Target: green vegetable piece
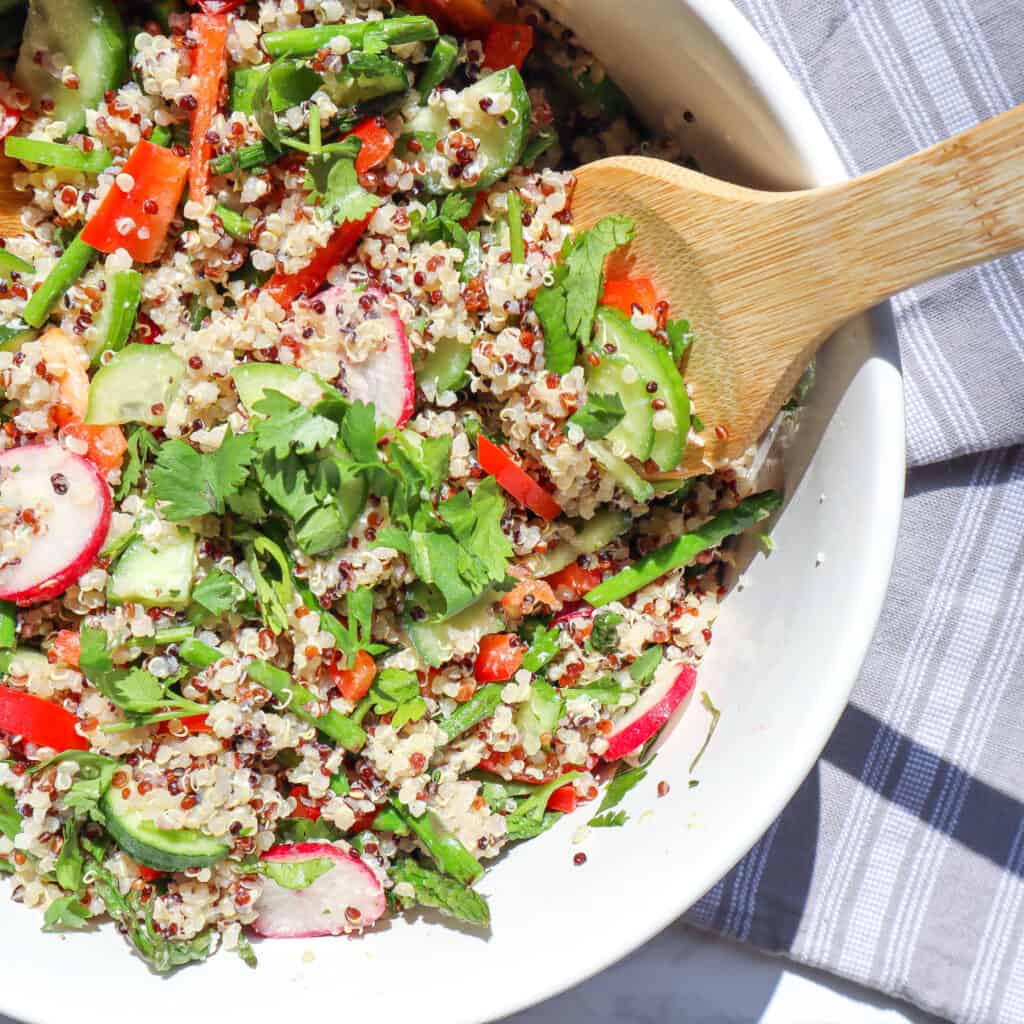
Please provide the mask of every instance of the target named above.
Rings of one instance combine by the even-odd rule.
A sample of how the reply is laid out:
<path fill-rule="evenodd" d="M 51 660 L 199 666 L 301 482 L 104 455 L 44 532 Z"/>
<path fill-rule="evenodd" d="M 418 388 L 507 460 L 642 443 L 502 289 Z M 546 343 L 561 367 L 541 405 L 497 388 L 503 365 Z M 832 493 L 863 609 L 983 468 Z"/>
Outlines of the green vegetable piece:
<path fill-rule="evenodd" d="M 456 837 L 447 831 L 433 812 L 427 811 L 420 817 L 416 818 L 400 800 L 392 799 L 390 803 L 406 825 L 420 841 L 440 869 L 464 885 L 468 885 L 483 874 L 483 868 L 477 860 Z"/>
<path fill-rule="evenodd" d="M 169 127 L 160 125 L 156 125 L 153 129 L 148 141 L 155 145 L 160 146 L 165 148 L 170 146 L 173 140 L 173 133 Z"/>
<path fill-rule="evenodd" d="M 728 537 L 742 532 L 767 518 L 782 505 L 782 497 L 776 492 L 769 491 L 743 500 L 735 509 L 722 513 L 696 530 L 650 553 L 604 582 L 585 595 L 584 599 L 595 608 L 615 601 L 619 601 L 675 569 L 688 564 L 702 552 L 717 547 Z"/>
<path fill-rule="evenodd" d="M 212 174 L 216 175 L 227 174 L 237 170 L 248 170 L 272 164 L 283 155 L 283 151 L 266 140 L 257 143 L 248 145 L 221 155 L 211 160 L 209 165 Z"/>
<path fill-rule="evenodd" d="M 21 826 L 21 816 L 17 809 L 16 799 L 13 792 L 5 786 L 0 786 L 0 833 L 12 840 L 17 836 Z"/>
<path fill-rule="evenodd" d="M 335 38 L 341 36 L 346 38 L 355 50 L 365 46 L 368 35 L 373 48 L 393 46 L 413 42 L 429 41 L 438 38 L 438 28 L 430 18 L 418 16 L 403 16 L 375 22 L 366 21 L 349 24 L 322 25 L 309 28 L 286 30 L 268 33 L 261 38 L 263 45 L 269 55 L 274 58 L 286 56 L 303 57 L 311 56 L 328 45 Z"/>
<path fill-rule="evenodd" d="M 323 734 L 348 750 L 357 751 L 364 745 L 366 738 L 364 730 L 349 718 L 332 709 L 323 715 L 315 715 L 307 710 L 308 706 L 319 702 L 319 698 L 293 679 L 287 672 L 261 661 L 253 661 L 247 668 L 248 675 L 256 682 L 271 692 L 278 702 L 294 715 L 314 726 Z"/>
<path fill-rule="evenodd" d="M 32 294 L 25 307 L 22 316 L 26 323 L 38 328 L 45 322 L 51 309 L 84 271 L 95 251 L 91 246 L 81 240 L 80 236 L 76 236 L 36 291 Z"/>
<path fill-rule="evenodd" d="M 580 777 L 581 773 L 577 771 L 570 771 L 536 789 L 532 795 L 523 800 L 511 814 L 506 817 L 507 834 L 511 842 L 533 838 L 552 823 L 545 821 L 548 800 L 556 790 Z"/>
<path fill-rule="evenodd" d="M 117 352 L 123 349 L 134 326 L 141 300 L 142 277 L 135 269 L 113 273 L 108 279 L 103 308 L 96 327 L 96 339 L 89 352 L 94 366 L 98 365 L 101 354 L 107 350 Z"/>
<path fill-rule="evenodd" d="M 217 204 L 215 212 L 227 234 L 240 241 L 249 241 L 253 224 L 242 215 L 221 204 Z"/>
<path fill-rule="evenodd" d="M 0 649 L 13 649 L 16 644 L 17 620 L 17 606 L 11 601 L 0 601 Z"/>
<path fill-rule="evenodd" d="M 588 394 L 587 403 L 569 418 L 569 422 L 578 426 L 589 440 L 599 440 L 605 437 L 622 421 L 627 413 L 620 394 L 600 394 L 592 392 Z"/>
<path fill-rule="evenodd" d="M 410 834 L 410 830 L 398 812 L 393 807 L 387 806 L 378 811 L 374 818 L 372 827 L 374 831 L 394 834 L 403 836 Z"/>
<path fill-rule="evenodd" d="M 459 44 L 453 36 L 443 35 L 438 38 L 429 61 L 420 78 L 418 85 L 418 91 L 422 102 L 426 103 L 431 93 L 447 79 L 454 69 L 457 63 L 459 52 Z"/>
<path fill-rule="evenodd" d="M 588 639 L 589 649 L 607 654 L 616 650 L 618 646 L 618 627 L 624 620 L 622 615 L 612 612 L 603 612 L 594 617 L 591 634 Z"/>
<path fill-rule="evenodd" d="M 460 921 L 480 927 L 490 927 L 489 907 L 484 897 L 475 891 L 421 865 L 411 858 L 402 858 L 393 864 L 390 871 L 391 877 L 396 884 L 405 883 L 414 889 L 414 897 L 393 895 L 394 902 L 399 909 L 405 910 L 416 904 L 433 908 Z"/>
<path fill-rule="evenodd" d="M 507 193 L 507 204 L 511 258 L 513 264 L 523 264 L 526 260 L 526 254 L 523 227 L 523 211 L 522 200 L 519 192 L 513 189 Z"/>
<path fill-rule="evenodd" d="M 33 266 L 26 261 L 9 252 L 5 248 L 0 248 L 0 273 L 5 272 L 14 272 L 20 274 L 33 274 L 35 271 Z"/>
<path fill-rule="evenodd" d="M 98 147 L 86 152 L 76 146 L 31 139 L 18 136 L 10 136 L 5 141 L 5 155 L 24 162 L 88 173 L 98 174 L 110 166 L 113 158 L 109 152 Z"/>
<path fill-rule="evenodd" d="M 501 695 L 505 684 L 495 683 L 483 687 L 476 692 L 473 697 L 440 723 L 442 730 L 446 732 L 450 739 L 454 739 L 493 715 L 501 701 Z"/>
<path fill-rule="evenodd" d="M 67 134 L 81 130 L 86 124 L 85 110 L 101 107 L 105 92 L 121 87 L 127 76 L 128 43 L 120 15 L 111 0 L 31 0 L 15 74 L 15 82 L 33 97 L 37 104 L 44 98 L 53 102 L 51 117 L 64 123 Z M 68 88 L 56 77 L 46 61 L 38 62 L 35 57 L 39 52 L 61 56 L 73 69 L 78 79 L 77 88 Z"/>
<path fill-rule="evenodd" d="M 216 665 L 224 655 L 216 648 L 194 637 L 190 637 L 178 646 L 178 655 L 182 660 L 195 669 L 207 669 L 212 665 Z"/>
<path fill-rule="evenodd" d="M 663 648 L 660 644 L 649 648 L 629 666 L 629 672 L 632 679 L 640 685 L 643 686 L 650 682 L 663 658 Z"/>
<path fill-rule="evenodd" d="M 558 134 L 554 129 L 549 127 L 540 130 L 528 143 L 523 153 L 521 160 L 522 165 L 527 168 L 533 167 L 540 158 L 550 149 L 560 141 Z"/>
<path fill-rule="evenodd" d="M 335 862 L 328 858 L 314 858 L 306 861 L 281 862 L 268 861 L 262 862 L 261 873 L 268 877 L 281 887 L 292 890 L 303 890 L 335 867 Z"/>
<path fill-rule="evenodd" d="M 689 771 L 692 775 L 706 752 L 717 729 L 721 716 L 720 710 L 715 706 L 708 693 L 704 691 L 701 696 L 702 705 L 709 713 L 711 717 L 707 733 L 702 745 L 689 766 Z"/>

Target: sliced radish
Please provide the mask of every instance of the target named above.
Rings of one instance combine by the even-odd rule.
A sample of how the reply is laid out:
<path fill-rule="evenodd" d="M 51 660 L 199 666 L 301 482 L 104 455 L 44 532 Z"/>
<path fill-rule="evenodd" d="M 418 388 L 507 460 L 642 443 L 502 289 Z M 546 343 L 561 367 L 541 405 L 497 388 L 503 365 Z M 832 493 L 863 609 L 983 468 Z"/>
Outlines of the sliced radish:
<path fill-rule="evenodd" d="M 93 464 L 56 443 L 18 447 L 0 454 L 0 599 L 13 600 L 22 605 L 44 601 L 66 590 L 92 565 L 106 537 L 111 522 L 111 491 Z"/>
<path fill-rule="evenodd" d="M 261 857 L 262 865 L 280 865 L 290 875 L 300 875 L 304 869 L 313 880 L 303 888 L 294 888 L 279 884 L 265 871 L 264 887 L 256 905 L 259 915 L 252 926 L 257 934 L 270 938 L 305 938 L 359 932 L 375 923 L 384 913 L 386 906 L 383 884 L 349 844 L 308 842 L 275 846 Z M 289 878 L 290 884 L 301 884 L 301 878 Z"/>
<path fill-rule="evenodd" d="M 627 711 L 625 715 L 615 723 L 615 728 L 608 738 L 608 748 L 603 756 L 606 761 L 616 760 L 637 750 L 660 730 L 683 702 L 694 691 L 696 680 L 696 670 L 688 664 L 680 669 L 676 663 L 663 663 L 659 668 L 652 683 L 641 695 L 635 705 Z"/>
<path fill-rule="evenodd" d="M 409 344 L 403 323 L 397 314 L 382 305 L 383 293 L 371 288 L 358 297 L 347 285 L 331 288 L 316 295 L 309 305 L 311 309 L 317 309 L 322 302 L 327 308 L 322 316 L 325 327 L 329 330 L 352 319 L 350 311 L 354 305 L 363 320 L 382 320 L 384 329 L 380 346 L 363 362 L 343 362 L 341 368 L 344 389 L 350 398 L 373 404 L 380 417 L 400 428 L 412 417 L 414 409 L 415 380 Z M 372 300 L 369 311 L 363 308 L 362 299 Z"/>
<path fill-rule="evenodd" d="M 596 609 L 585 602 L 581 601 L 565 605 L 561 611 L 552 618 L 551 623 L 552 627 L 565 625 L 571 622 L 591 619 L 595 613 Z"/>

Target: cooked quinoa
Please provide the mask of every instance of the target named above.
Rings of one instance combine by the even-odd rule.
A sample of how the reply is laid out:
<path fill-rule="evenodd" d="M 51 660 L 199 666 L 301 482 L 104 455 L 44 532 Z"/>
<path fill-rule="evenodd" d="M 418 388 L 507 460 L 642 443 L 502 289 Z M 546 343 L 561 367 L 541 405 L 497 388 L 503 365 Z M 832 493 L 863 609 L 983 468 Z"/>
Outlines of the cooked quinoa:
<path fill-rule="evenodd" d="M 193 9 L 165 3 L 121 17 L 102 0 L 33 0 L 19 57 L 0 85 L 23 229 L 0 248 L 0 597 L 0 866 L 15 900 L 40 908 L 47 929 L 75 928 L 108 914 L 152 969 L 166 971 L 227 948 L 255 961 L 248 937 L 360 933 L 385 915 L 429 906 L 486 929 L 488 904 L 472 887 L 489 861 L 571 813 L 592 819 L 602 780 L 645 759 L 660 725 L 693 689 L 733 560 L 727 540 L 775 510 L 777 495 L 756 492 L 752 459 L 696 479 L 677 472 L 685 444 L 703 429 L 683 384 L 689 328 L 639 282 L 604 280 L 603 259 L 633 237 L 625 217 L 579 232 L 573 224 L 573 166 L 605 155 L 638 151 L 682 161 L 677 143 L 646 139 L 623 96 L 573 34 L 532 3 L 422 2 L 399 11 L 390 0 L 203 0 Z M 105 34 L 110 67 L 79 65 L 80 25 Z"/>

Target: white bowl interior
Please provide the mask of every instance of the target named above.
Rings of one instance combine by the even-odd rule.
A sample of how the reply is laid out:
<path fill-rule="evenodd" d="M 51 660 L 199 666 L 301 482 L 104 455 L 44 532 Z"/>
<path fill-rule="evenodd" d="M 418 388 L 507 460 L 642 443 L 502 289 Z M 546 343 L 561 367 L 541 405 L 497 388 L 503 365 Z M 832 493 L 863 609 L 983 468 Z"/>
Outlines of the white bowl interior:
<path fill-rule="evenodd" d="M 687 767 L 708 726 L 705 712 L 693 705 L 672 734 L 649 777 L 623 803 L 632 819 L 623 829 L 594 830 L 581 847 L 571 840 L 588 813 L 575 815 L 544 837 L 512 851 L 480 887 L 493 900 L 493 933 L 489 940 L 432 920 L 398 921 L 358 940 L 280 941 L 259 944 L 260 969 L 252 973 L 230 954 L 160 982 L 130 955 L 109 926 L 98 934 L 44 935 L 37 912 L 0 901 L 0 927 L 7 938 L 0 1010 L 21 1019 L 56 1024 L 72 1019 L 84 1024 L 134 1019 L 141 1011 L 151 1023 L 182 1018 L 280 1020 L 311 1013 L 319 1017 L 463 1021 L 493 1019 L 560 991 L 626 954 L 692 904 L 754 843 L 806 775 L 843 709 L 879 614 L 894 550 L 902 492 L 903 458 L 902 394 L 890 323 L 881 315 L 852 324 L 821 356 L 816 392 L 787 467 L 788 504 L 775 531 L 775 554 L 757 557 L 746 575 L 749 585 L 727 600 L 701 680 L 723 712 L 720 728 L 701 766 L 699 788 L 687 788 Z M 633 0 L 628 4 L 554 0 L 551 4 L 607 62 L 653 122 L 680 128 L 685 108 L 697 114 L 686 140 L 707 168 L 749 183 L 793 187 L 842 178 L 842 166 L 817 120 L 767 48 L 725 0 Z M 662 778 L 673 784 L 669 796 L 656 800 L 655 787 Z M 586 851 L 586 866 L 573 866 L 573 853 Z"/>

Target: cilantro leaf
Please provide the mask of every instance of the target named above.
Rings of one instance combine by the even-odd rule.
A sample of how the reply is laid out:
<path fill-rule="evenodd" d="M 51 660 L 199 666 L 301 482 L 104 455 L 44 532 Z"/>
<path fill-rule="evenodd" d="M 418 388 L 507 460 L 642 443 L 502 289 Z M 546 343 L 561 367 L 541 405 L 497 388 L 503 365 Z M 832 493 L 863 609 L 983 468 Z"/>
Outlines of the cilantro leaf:
<path fill-rule="evenodd" d="M 605 262 L 612 253 L 632 240 L 635 230 L 634 222 L 626 216 L 611 216 L 602 219 L 594 227 L 575 236 L 563 249 L 562 262 L 556 269 L 554 283 L 540 290 L 534 300 L 534 308 L 545 334 L 545 355 L 548 369 L 556 373 L 567 373 L 574 364 L 579 347 L 590 343 L 594 317 L 603 287 Z"/>
<path fill-rule="evenodd" d="M 387 667 L 377 674 L 368 696 L 372 702 L 371 706 L 376 714 L 383 715 L 393 713 L 391 725 L 397 731 L 409 722 L 421 720 L 428 707 L 419 692 L 419 683 L 415 673 Z"/>
<path fill-rule="evenodd" d="M 447 915 L 472 925 L 488 927 L 490 923 L 489 907 L 483 895 L 453 879 L 420 865 L 411 858 L 401 858 L 393 863 L 390 869 L 391 878 L 396 884 L 405 883 L 414 890 L 414 896 L 398 895 L 392 887 L 388 894 L 397 909 L 406 910 L 415 904 L 433 908 Z"/>
<path fill-rule="evenodd" d="M 641 686 L 646 685 L 653 677 L 663 658 L 663 647 L 658 644 L 647 649 L 629 666 L 630 677 Z"/>
<path fill-rule="evenodd" d="M 256 464 L 256 475 L 264 494 L 290 518 L 297 521 L 310 514 L 319 504 L 313 481 L 304 461 L 294 454 L 288 454 L 283 458 L 276 457 L 272 452 L 267 452 Z"/>
<path fill-rule="evenodd" d="M 78 839 L 78 829 L 75 820 L 68 820 L 64 826 L 64 837 L 62 846 L 54 866 L 54 873 L 58 884 L 67 891 L 74 893 L 78 892 L 82 882 L 84 867 L 84 859 Z"/>
<path fill-rule="evenodd" d="M 282 150 L 282 136 L 278 126 L 270 92 L 271 86 L 271 76 L 274 71 L 274 65 L 269 65 L 263 73 L 252 94 L 252 105 L 253 115 L 265 139 L 275 150 Z"/>
<path fill-rule="evenodd" d="M 685 320 L 670 321 L 666 325 L 666 332 L 668 336 L 673 361 L 677 366 L 691 346 L 694 340 L 689 321 Z"/>
<path fill-rule="evenodd" d="M 253 436 L 249 434 L 234 435 L 229 428 L 219 449 L 212 454 L 201 454 L 180 438 L 165 442 L 161 447 L 149 476 L 156 499 L 166 503 L 163 513 L 172 522 L 212 513 L 223 515 L 227 498 L 237 493 L 246 481 L 249 467 L 254 457 Z"/>
<path fill-rule="evenodd" d="M 634 768 L 618 771 L 606 788 L 601 804 L 597 807 L 597 817 L 617 806 L 631 790 L 646 778 L 648 774 L 648 770 L 653 758 L 643 764 Z M 594 825 L 594 818 L 588 824 Z"/>
<path fill-rule="evenodd" d="M 61 928 L 71 930 L 76 930 L 86 927 L 92 915 L 88 908 L 83 904 L 80 896 L 73 894 L 61 897 L 50 904 L 44 915 L 44 928 L 48 929 Z"/>
<path fill-rule="evenodd" d="M 303 890 L 335 867 L 335 860 L 328 858 L 313 858 L 305 861 L 277 862 L 272 861 L 259 863 L 259 872 L 273 880 L 278 885 L 289 890 Z"/>
<path fill-rule="evenodd" d="M 597 815 L 588 822 L 589 827 L 620 827 L 626 823 L 628 816 L 626 812 L 621 810 L 617 812 L 608 812 Z"/>
<path fill-rule="evenodd" d="M 575 364 L 578 348 L 578 343 L 569 330 L 566 322 L 567 310 L 567 297 L 562 287 L 546 287 L 540 290 L 534 300 L 534 311 L 539 319 L 544 335 L 545 364 L 549 371 L 559 374 L 568 373 Z"/>
<path fill-rule="evenodd" d="M 143 467 L 149 457 L 156 455 L 160 447 L 159 443 L 144 425 L 136 425 L 128 434 L 126 439 L 127 445 L 125 461 L 122 467 L 121 481 L 115 491 L 114 497 L 117 502 L 121 502 L 137 485 L 142 477 Z"/>
<path fill-rule="evenodd" d="M 254 406 L 254 410 L 263 416 L 254 428 L 255 443 L 263 452 L 270 452 L 280 459 L 284 459 L 290 454 L 308 454 L 329 443 L 337 437 L 338 427 L 332 420 L 316 414 L 277 390 L 267 389 L 262 397 Z"/>
<path fill-rule="evenodd" d="M 375 410 L 373 405 L 355 401 L 350 405 L 341 424 L 340 437 L 347 450 L 358 463 L 372 465 L 378 462 Z"/>
<path fill-rule="evenodd" d="M 246 561 L 252 574 L 256 588 L 256 599 L 265 622 L 274 634 L 281 633 L 288 625 L 288 607 L 294 594 L 290 566 L 284 553 L 278 545 L 263 535 L 257 535 L 251 542 L 246 544 Z M 266 569 L 261 561 L 261 555 L 267 559 Z M 269 573 L 272 566 L 274 571 Z"/>
<path fill-rule="evenodd" d="M 613 430 L 625 416 L 625 407 L 619 394 L 589 394 L 585 405 L 569 418 L 569 422 L 579 426 L 588 440 L 598 440 L 603 438 Z"/>
<path fill-rule="evenodd" d="M 21 816 L 17 809 L 17 803 L 13 792 L 5 786 L 0 786 L 0 833 L 12 840 L 17 836 L 21 826 Z"/>
<path fill-rule="evenodd" d="M 311 195 L 317 201 L 324 216 L 338 224 L 345 222 L 362 220 L 382 203 L 381 198 L 365 190 L 360 183 L 354 160 L 341 151 L 327 151 L 310 157 L 308 162 L 310 166 L 306 186 L 312 188 Z"/>
<path fill-rule="evenodd" d="M 192 588 L 192 601 L 200 606 L 213 616 L 220 616 L 231 611 L 248 596 L 245 589 L 236 577 L 218 568 L 214 568 Z"/>

